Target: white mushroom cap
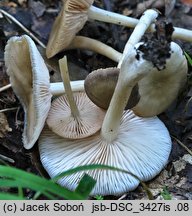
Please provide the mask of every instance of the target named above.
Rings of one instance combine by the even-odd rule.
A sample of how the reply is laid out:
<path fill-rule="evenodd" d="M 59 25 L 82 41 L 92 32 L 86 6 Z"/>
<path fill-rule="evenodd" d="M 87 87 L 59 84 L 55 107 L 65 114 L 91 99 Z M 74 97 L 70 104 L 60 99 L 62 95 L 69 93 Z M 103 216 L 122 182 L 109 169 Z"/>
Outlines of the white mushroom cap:
<path fill-rule="evenodd" d="M 140 99 L 136 106 L 132 108 L 135 114 L 144 117 L 149 117 L 157 115 L 161 113 L 167 109 L 176 98 L 178 96 L 179 92 L 185 84 L 187 80 L 188 65 L 185 57 L 183 51 L 179 45 L 171 41 L 171 58 L 167 60 L 166 64 L 166 68 L 162 70 L 155 73 L 151 73 L 146 76 L 138 82 L 138 88 Z M 138 43 L 137 46 L 138 47 L 141 43 Z"/>
<path fill-rule="evenodd" d="M 49 90 L 50 86 L 49 81 L 49 73 L 43 59 L 37 49 L 36 46 L 30 37 L 26 35 L 19 37 L 12 37 L 8 42 L 5 49 L 5 64 L 7 68 L 7 73 L 10 78 L 10 82 L 14 91 L 16 95 L 19 99 L 24 109 L 25 115 L 23 137 L 23 143 L 25 148 L 28 149 L 32 148 L 39 136 L 43 127 L 51 105 L 51 94 Z"/>
<path fill-rule="evenodd" d="M 73 116 L 71 112 L 70 106 L 67 98 L 66 95 L 61 96 L 56 99 L 52 102 L 51 108 L 48 115 L 47 119 L 47 123 L 50 129 L 58 135 L 66 138 L 77 139 L 85 137 L 90 136 L 100 130 L 104 118 L 105 112 L 105 111 L 96 106 L 87 96 L 84 92 L 74 92 L 73 94 L 74 100 L 76 104 L 79 111 L 79 116 Z"/>
<path fill-rule="evenodd" d="M 163 169 L 167 162 L 171 149 L 171 140 L 168 132 L 165 126 L 157 117 L 147 118 L 136 117 L 132 111 L 125 111 L 122 117 L 118 136 L 112 143 L 106 142 L 101 136 L 99 132 L 90 137 L 78 140 L 63 139 L 55 134 L 46 127 L 43 130 L 39 140 L 39 145 L 40 157 L 43 165 L 51 177 L 52 178 L 64 171 L 79 166 L 93 164 L 104 164 L 124 169 L 136 175 L 143 181 L 147 181 L 151 179 L 159 173 Z M 99 170 L 85 171 L 97 181 L 96 185 L 92 192 L 92 195 L 100 194 L 101 195 L 117 195 L 134 189 L 138 186 L 139 181 L 130 175 L 120 172 L 114 171 L 97 169 Z M 77 173 L 63 178 L 58 181 L 58 183 L 74 191 L 84 172 L 79 172 Z"/>

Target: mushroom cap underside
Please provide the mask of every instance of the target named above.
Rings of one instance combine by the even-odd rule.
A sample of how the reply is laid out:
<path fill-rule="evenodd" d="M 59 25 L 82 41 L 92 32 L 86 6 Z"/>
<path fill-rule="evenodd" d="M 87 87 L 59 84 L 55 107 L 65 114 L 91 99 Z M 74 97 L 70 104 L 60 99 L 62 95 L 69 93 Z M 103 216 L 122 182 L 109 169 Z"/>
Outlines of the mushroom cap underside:
<path fill-rule="evenodd" d="M 56 134 L 49 130 L 47 126 L 43 130 L 39 140 L 39 144 L 40 158 L 43 165 L 51 177 L 52 178 L 64 171 L 79 166 L 93 164 L 103 164 L 123 169 L 132 173 L 138 177 L 143 181 L 147 181 L 151 179 L 159 173 L 163 169 L 167 162 L 171 149 L 171 140 L 168 131 L 162 122 L 157 117 L 147 118 L 142 118 L 135 116 L 133 112 L 128 110 L 124 112 L 122 117 L 118 137 L 111 143 L 107 143 L 101 136 L 99 132 L 92 136 L 78 140 L 65 139 L 58 136 Z M 97 181 L 96 185 L 91 194 L 94 195 L 98 194 L 103 195 L 117 195 L 134 189 L 138 186 L 139 181 L 131 175 L 115 171 L 97 169 L 99 170 L 94 170 L 86 171 L 86 173 L 93 177 Z M 79 173 L 64 177 L 57 182 L 73 191 L 77 187 L 79 180 L 85 172 L 77 172 Z"/>
<path fill-rule="evenodd" d="M 105 115 L 105 111 L 95 105 L 87 96 L 85 92 L 74 92 L 73 94 L 74 100 L 76 104 L 79 111 L 79 116 L 73 116 L 70 107 L 68 100 L 65 94 L 55 99 L 52 103 L 47 119 L 47 123 L 50 129 L 58 135 L 62 137 L 74 139 L 77 139 L 87 137 L 92 135 L 98 131 L 101 127 Z"/>
<path fill-rule="evenodd" d="M 63 6 L 52 27 L 47 46 L 46 50 L 46 54 L 48 58 L 50 58 L 66 48 L 67 48 L 74 38 L 77 32 L 79 32 L 83 27 L 88 18 L 87 11 L 91 5 L 92 5 L 94 0 L 65 0 L 67 1 L 63 2 Z"/>
<path fill-rule="evenodd" d="M 22 105 L 25 112 L 24 126 L 23 137 L 23 143 L 25 148 L 28 149 L 32 148 L 39 136 L 43 127 L 50 108 L 51 102 L 51 94 L 49 90 L 50 85 L 49 82 L 49 73 L 43 59 L 37 49 L 36 45 L 29 36 L 25 35 L 19 37 L 16 36 L 9 39 L 5 48 L 5 63 L 10 80 L 13 90 L 20 101 Z"/>

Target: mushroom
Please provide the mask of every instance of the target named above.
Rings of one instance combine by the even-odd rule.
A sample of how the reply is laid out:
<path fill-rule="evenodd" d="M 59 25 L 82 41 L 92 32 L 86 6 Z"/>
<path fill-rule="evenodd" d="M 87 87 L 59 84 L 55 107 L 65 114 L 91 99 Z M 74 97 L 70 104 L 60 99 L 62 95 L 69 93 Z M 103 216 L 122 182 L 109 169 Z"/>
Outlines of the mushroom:
<path fill-rule="evenodd" d="M 85 37 L 80 36 L 75 37 L 76 33 L 80 31 L 80 30 L 84 25 L 87 20 L 87 11 L 93 2 L 93 0 L 83 0 L 77 1 L 71 0 L 67 0 L 63 2 L 63 6 L 61 11 L 54 23 L 50 34 L 49 39 L 46 50 L 46 54 L 48 58 L 50 58 L 65 48 L 72 49 L 76 48 L 87 49 L 91 50 L 106 56 L 113 60 L 118 61 L 122 54 L 108 46 L 103 43 L 96 40 Z"/>
<path fill-rule="evenodd" d="M 157 117 L 145 118 L 137 117 L 131 110 L 123 111 L 132 88 L 137 81 L 147 74 L 155 72 L 151 63 L 141 58 L 138 61 L 135 57 L 136 51 L 132 48 L 124 59 L 121 66 L 119 78 L 111 101 L 102 125 L 101 131 L 92 136 L 79 140 L 63 139 L 51 131 L 45 126 L 40 136 L 38 144 L 39 144 L 40 158 L 44 167 L 52 178 L 66 170 L 82 165 L 97 164 L 104 164 L 127 170 L 138 177 L 143 181 L 148 181 L 158 174 L 164 167 L 167 163 L 171 148 L 171 140 L 168 132 L 165 126 Z M 86 171 L 89 175 L 93 177 L 97 182 L 91 194 L 92 195 L 100 194 L 101 195 L 118 195 L 134 189 L 138 186 L 139 181 L 131 175 L 123 173 L 116 172 L 109 170 L 99 170 L 94 170 Z M 58 183 L 74 191 L 77 186 L 79 181 L 84 172 L 79 172 L 70 176 L 62 177 Z M 169 59 L 167 63 L 169 64 Z"/>
<path fill-rule="evenodd" d="M 7 68 L 7 73 L 10 77 L 10 81 L 13 89 L 15 93 L 20 101 L 23 107 L 25 114 L 24 128 L 23 135 L 23 143 L 25 148 L 29 149 L 33 146 L 37 139 L 44 125 L 44 123 L 51 105 L 51 94 L 49 90 L 50 87 L 49 82 L 49 73 L 38 51 L 34 48 L 35 46 L 34 42 L 27 36 L 21 37 L 12 37 L 8 42 L 5 49 L 5 64 Z"/>
<path fill-rule="evenodd" d="M 59 63 L 61 74 L 64 84 L 66 91 L 66 95 L 63 95 L 54 100 L 52 104 L 46 121 L 49 127 L 52 131 L 60 136 L 67 138 L 73 139 L 77 139 L 87 137 L 92 135 L 98 131 L 101 127 L 105 112 L 94 104 L 87 96 L 85 92 L 79 92 L 73 93 L 71 89 L 69 77 L 66 57 L 59 59 Z"/>
<path fill-rule="evenodd" d="M 71 45 L 73 49 L 74 48 L 78 48 L 89 49 L 97 52 L 111 58 L 116 61 L 119 53 L 106 45 L 101 43 L 99 45 L 96 40 L 92 40 L 88 38 L 82 37 L 75 38 L 76 33 L 80 31 L 83 27 L 86 21 L 90 19 L 127 26 L 133 28 L 138 24 L 139 20 L 134 18 L 129 17 L 119 14 L 94 7 L 93 4 L 94 0 L 63 0 L 63 6 L 60 12 L 53 25 L 49 39 L 46 51 L 47 57 L 49 58 L 53 56 L 62 50 L 70 48 Z M 174 27 L 173 38 L 185 40 L 191 42 L 192 40 L 192 31 L 185 29 Z M 151 25 L 149 29 L 151 31 L 155 31 L 154 25 Z M 100 53 L 100 47 L 98 51 L 96 47 L 99 47 L 101 46 L 104 53 Z M 112 53 L 108 53 L 107 49 L 110 49 Z M 84 44 L 82 48 L 81 43 Z M 72 42 L 73 38 L 75 40 Z M 74 42 L 75 46 L 73 44 Z"/>
<path fill-rule="evenodd" d="M 166 164 L 171 150 L 171 139 L 167 129 L 164 125 L 157 117 L 145 118 L 138 117 L 130 110 L 124 111 L 125 106 L 133 88 L 138 81 L 148 74 L 157 72 L 154 68 L 151 62 L 147 61 L 141 57 L 137 60 L 135 47 L 130 47 L 127 54 L 124 57 L 121 66 L 117 84 L 108 109 L 104 118 L 101 131 L 92 136 L 79 140 L 63 139 L 52 132 L 45 126 L 39 138 L 39 144 L 40 158 L 43 165 L 52 178 L 66 170 L 82 165 L 97 164 L 102 164 L 109 165 L 129 171 L 143 181 L 148 181 L 158 174 L 162 170 Z M 92 195 L 100 194 L 101 195 L 117 195 L 134 189 L 138 186 L 139 181 L 131 175 L 123 173 L 115 172 L 108 170 L 95 170 L 86 172 L 98 182 L 92 192 Z M 83 171 L 70 176 L 61 178 L 58 183 L 74 191 L 77 186 L 79 179 L 83 176 Z M 172 64 L 174 54 L 165 64 Z M 136 30 L 133 34 L 139 33 Z"/>
<path fill-rule="evenodd" d="M 126 109 L 132 109 L 136 115 L 144 117 L 149 117 L 157 115 L 161 113 L 167 109 L 176 98 L 183 87 L 187 80 L 187 74 L 188 70 L 187 61 L 185 57 L 181 48 L 176 44 L 175 54 L 175 58 L 173 64 L 158 73 L 149 74 L 139 81 L 133 89 L 130 97 L 125 108 Z M 85 85 L 85 90 L 89 98 L 98 106 L 104 109 L 108 109 L 109 103 L 112 97 L 117 81 L 119 72 L 117 68 L 113 69 L 100 69 L 92 72 L 86 77 L 84 85 Z M 137 45 L 137 49 L 141 44 L 141 43 Z"/>
<path fill-rule="evenodd" d="M 16 36 L 9 39 L 6 46 L 5 51 L 5 64 L 7 69 L 7 73 L 10 78 L 10 83 L 14 91 L 21 103 L 24 109 L 25 115 L 23 137 L 23 142 L 25 149 L 31 149 L 37 140 L 46 120 L 51 104 L 51 99 L 52 95 L 58 95 L 62 94 L 66 91 L 61 83 L 49 83 L 49 73 L 47 68 L 43 60 L 34 43 L 30 37 L 26 35 L 19 37 Z M 80 81 L 75 81 L 71 82 L 73 91 L 80 91 L 84 90 L 84 80 Z"/>
<path fill-rule="evenodd" d="M 173 62 L 174 68 L 171 64 L 169 68 L 168 66 L 160 73 L 155 73 L 147 75 L 143 79 L 139 80 L 133 91 L 131 96 L 129 99 L 126 109 L 129 108 L 133 110 L 135 114 L 144 117 L 149 117 L 157 115 L 161 113 L 168 108 L 168 107 L 176 98 L 183 86 L 186 82 L 187 78 L 187 70 L 188 72 L 187 61 L 182 50 L 178 45 L 175 45 L 175 59 L 177 59 L 176 63 Z M 108 83 L 113 83 L 110 89 L 105 81 L 106 74 L 103 74 L 103 70 L 94 71 L 87 76 L 85 80 L 85 90 L 90 99 L 97 105 L 105 109 L 107 109 L 115 88 L 116 84 L 116 79 L 114 79 L 114 74 L 108 73 L 107 77 Z M 124 49 L 122 58 L 119 62 L 117 67 L 120 68 L 124 57 L 127 52 L 135 42 L 139 40 L 140 36 L 137 34 L 138 38 L 132 35 L 129 39 Z M 136 50 L 137 49 L 144 44 L 141 43 L 136 46 Z M 99 91 L 95 90 L 99 87 Z M 137 26 L 138 30 L 141 28 Z M 133 103 L 129 104 L 131 100 Z M 157 43 L 161 43 L 158 40 Z M 92 86 L 94 81 L 94 87 Z M 146 10 L 145 14 L 148 12 Z"/>

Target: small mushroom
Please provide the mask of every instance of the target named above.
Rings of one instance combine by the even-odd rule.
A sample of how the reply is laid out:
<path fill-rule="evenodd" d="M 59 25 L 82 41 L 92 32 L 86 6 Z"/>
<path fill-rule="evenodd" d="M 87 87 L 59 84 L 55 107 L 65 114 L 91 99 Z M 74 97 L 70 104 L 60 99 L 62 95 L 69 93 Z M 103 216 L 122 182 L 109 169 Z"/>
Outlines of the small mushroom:
<path fill-rule="evenodd" d="M 71 89 L 69 77 L 66 56 L 65 58 L 59 60 L 60 69 L 62 77 L 66 91 L 66 95 L 61 96 L 54 100 L 52 104 L 46 121 L 50 129 L 54 132 L 60 136 L 67 138 L 73 139 L 77 139 L 87 137 L 92 135 L 98 131 L 101 127 L 105 112 L 94 104 L 87 96 L 84 92 L 79 92 L 73 93 Z"/>
<path fill-rule="evenodd" d="M 5 64 L 7 69 L 7 73 L 10 78 L 10 83 L 16 95 L 20 101 L 24 109 L 25 115 L 24 123 L 23 140 L 24 147 L 28 149 L 32 148 L 39 136 L 43 127 L 49 111 L 51 104 L 51 99 L 52 95 L 56 95 L 63 94 L 65 90 L 62 83 L 49 83 L 49 72 L 36 46 L 31 38 L 26 35 L 19 37 L 16 36 L 9 39 L 6 46 L 5 51 Z M 84 91 L 84 80 L 80 81 L 71 81 L 73 91 Z"/>

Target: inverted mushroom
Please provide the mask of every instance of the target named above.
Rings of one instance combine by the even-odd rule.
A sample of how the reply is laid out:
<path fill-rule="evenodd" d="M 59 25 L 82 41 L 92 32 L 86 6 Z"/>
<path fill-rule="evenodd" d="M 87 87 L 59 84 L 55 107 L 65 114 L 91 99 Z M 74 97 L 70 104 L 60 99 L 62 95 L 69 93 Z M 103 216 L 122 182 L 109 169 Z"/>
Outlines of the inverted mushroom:
<path fill-rule="evenodd" d="M 63 94 L 65 90 L 62 83 L 49 83 L 49 73 L 47 68 L 43 60 L 34 43 L 30 37 L 26 35 L 19 37 L 16 36 L 11 38 L 7 43 L 5 50 L 5 64 L 7 69 L 7 73 L 10 78 L 10 83 L 16 95 L 19 99 L 24 109 L 25 115 L 23 137 L 23 143 L 25 148 L 28 149 L 32 148 L 39 136 L 43 127 L 49 111 L 51 104 L 51 99 L 52 95 L 56 95 Z M 84 81 L 72 81 L 72 89 L 75 91 L 82 91 L 84 88 Z"/>
<path fill-rule="evenodd" d="M 9 75 L 11 84 L 13 89 L 15 93 L 19 99 L 24 109 L 25 115 L 24 127 L 23 136 L 23 143 L 25 148 L 29 149 L 33 146 L 37 139 L 44 125 L 44 123 L 51 105 L 51 94 L 49 90 L 50 87 L 49 82 L 49 73 L 37 49 L 34 49 L 35 45 L 33 41 L 27 36 L 21 37 L 14 37 L 9 40 L 6 46 L 5 51 L 5 62 L 7 69 L 7 74 Z M 33 68 L 31 68 L 31 63 L 33 64 Z"/>
<path fill-rule="evenodd" d="M 122 54 L 108 46 L 103 43 L 96 40 L 85 37 L 80 36 L 75 38 L 76 33 L 80 31 L 84 25 L 88 18 L 87 15 L 87 11 L 93 2 L 93 0 L 83 0 L 77 1 L 71 0 L 63 1 L 63 6 L 61 11 L 54 23 L 50 34 L 49 39 L 46 50 L 46 54 L 48 58 L 53 56 L 62 50 L 66 48 L 71 49 L 78 48 L 91 50 L 106 56 L 118 62 L 121 55 Z"/>
<path fill-rule="evenodd" d="M 182 88 L 186 82 L 187 78 L 187 73 L 188 69 L 187 62 L 182 50 L 179 46 L 175 44 L 174 54 L 175 58 L 172 64 L 169 64 L 165 69 L 158 73 L 149 74 L 142 79 L 138 81 L 137 85 L 134 92 L 130 98 L 129 102 L 135 99 L 133 103 L 126 107 L 132 109 L 136 115 L 144 117 L 149 117 L 157 115 L 161 113 L 166 110 L 171 103 L 175 100 L 179 93 Z M 114 82 L 110 89 L 105 83 L 105 74 L 102 73 L 102 70 L 98 70 L 94 71 L 87 76 L 85 80 L 85 90 L 90 99 L 97 105 L 103 108 L 107 109 L 109 104 L 104 102 L 103 98 L 106 97 L 105 101 L 110 101 L 116 85 L 115 83 L 114 76 L 108 73 L 108 82 Z M 128 41 L 125 47 L 123 56 L 118 65 L 118 69 L 120 67 L 124 57 L 127 52 L 135 43 L 138 39 L 135 37 L 131 36 Z M 103 84 L 103 88 L 96 92 L 95 89 Z M 141 42 L 135 48 L 139 50 L 139 47 L 144 46 Z M 157 49 L 155 46 L 147 49 Z M 156 43 L 160 45 L 160 41 L 157 40 Z M 92 87 L 92 82 L 94 82 L 94 87 Z M 155 57 L 151 57 L 152 60 Z M 107 88 L 104 88 L 105 84 Z M 136 35 L 139 37 L 139 34 Z M 104 92 L 108 92 L 107 94 Z"/>
<path fill-rule="evenodd" d="M 177 97 L 180 91 L 183 87 L 187 80 L 187 76 L 188 68 L 187 61 L 182 50 L 179 46 L 174 43 L 171 43 L 175 46 L 173 63 L 166 67 L 165 69 L 158 73 L 158 68 L 156 73 L 150 74 L 140 80 L 134 88 L 127 104 L 126 109 L 132 109 L 136 115 L 144 117 L 149 117 L 157 115 L 161 113 L 166 110 Z M 114 77 L 114 73 L 107 69 L 100 69 L 92 72 L 86 77 L 85 82 L 85 90 L 89 98 L 98 106 L 104 109 L 107 109 L 110 101 L 114 92 L 117 81 L 118 75 L 118 68 L 115 69 L 116 72 Z M 137 45 L 137 49 L 141 44 L 141 43 Z"/>
<path fill-rule="evenodd" d="M 71 89 L 69 77 L 66 56 L 65 58 L 59 60 L 60 69 L 62 77 L 66 91 L 66 94 L 59 97 L 54 100 L 52 104 L 46 121 L 50 129 L 54 132 L 60 136 L 67 138 L 74 139 L 78 139 L 90 136 L 97 132 L 101 127 L 105 112 L 94 104 L 87 96 L 85 92 L 79 92 L 73 93 Z"/>
<path fill-rule="evenodd" d="M 45 126 L 39 139 L 40 157 L 43 165 L 51 177 L 53 177 L 64 171 L 81 165 L 96 164 L 102 164 L 109 165 L 124 169 L 139 177 L 143 181 L 150 180 L 160 172 L 166 164 L 171 150 L 171 140 L 168 132 L 165 126 L 157 117 L 149 118 L 141 118 L 137 116 L 131 111 L 127 111 L 123 112 L 125 106 L 135 82 L 146 74 L 154 72 L 150 63 L 142 59 L 138 60 L 135 59 L 136 51 L 132 49 L 122 63 L 120 74 L 122 75 L 118 81 L 119 87 L 115 89 L 110 105 L 105 116 L 101 131 L 90 137 L 78 140 L 63 139 L 52 132 Z M 100 194 L 101 195 L 117 195 L 135 189 L 140 182 L 132 176 L 127 174 L 106 170 L 86 171 L 98 182 L 92 192 L 92 195 Z M 77 187 L 79 179 L 83 176 L 82 172 L 66 177 L 61 178 L 58 183 L 73 190 Z M 129 73 L 126 72 L 128 67 Z"/>

